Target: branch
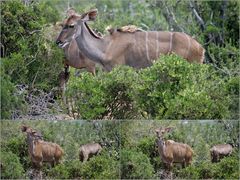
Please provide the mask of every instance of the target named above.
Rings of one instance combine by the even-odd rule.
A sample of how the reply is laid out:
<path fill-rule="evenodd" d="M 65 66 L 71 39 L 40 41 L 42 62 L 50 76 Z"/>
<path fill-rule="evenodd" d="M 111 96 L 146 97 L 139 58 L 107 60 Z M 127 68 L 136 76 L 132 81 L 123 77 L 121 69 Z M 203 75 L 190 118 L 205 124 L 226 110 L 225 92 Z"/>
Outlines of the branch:
<path fill-rule="evenodd" d="M 201 18 L 194 5 L 192 1 L 190 0 L 189 3 L 189 4 L 191 8 L 191 10 L 197 21 L 200 25 L 202 31 L 206 30 L 205 29 L 205 23 L 202 18 Z"/>
<path fill-rule="evenodd" d="M 179 25 L 178 24 L 177 19 L 176 21 L 175 15 L 171 9 L 170 11 L 170 9 L 165 2 L 166 1 L 159 1 L 161 7 L 162 6 L 164 8 L 163 15 L 168 23 L 170 27 L 171 31 L 173 29 L 177 31 L 184 32 L 184 29 Z"/>

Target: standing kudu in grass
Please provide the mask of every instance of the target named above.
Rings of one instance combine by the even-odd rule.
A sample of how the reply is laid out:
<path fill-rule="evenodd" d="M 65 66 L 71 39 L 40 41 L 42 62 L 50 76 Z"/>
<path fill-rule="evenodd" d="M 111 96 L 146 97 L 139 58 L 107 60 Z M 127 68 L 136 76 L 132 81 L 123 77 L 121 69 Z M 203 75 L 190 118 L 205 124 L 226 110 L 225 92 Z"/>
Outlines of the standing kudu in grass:
<path fill-rule="evenodd" d="M 213 146 L 210 150 L 211 157 L 211 161 L 214 163 L 215 162 L 219 162 L 220 160 L 221 159 L 226 156 L 231 155 L 232 151 L 233 151 L 233 147 L 229 144 L 220 144 Z"/>
<path fill-rule="evenodd" d="M 36 131 L 31 128 L 26 126 L 22 126 L 21 129 L 23 133 L 24 131 L 27 135 L 28 152 L 31 159 L 31 160 L 33 167 L 39 168 L 41 167 L 43 162 L 47 162 L 54 166 L 54 165 L 59 163 L 61 158 L 62 157 L 64 152 L 63 151 L 61 147 L 58 144 L 50 142 L 45 142 L 47 141 L 42 140 L 42 136 Z"/>
<path fill-rule="evenodd" d="M 114 30 L 109 34 L 102 37 L 98 37 L 87 24 L 87 22 L 95 20 L 98 11 L 95 9 L 81 15 L 75 14 L 73 13 L 67 20 L 57 40 L 57 44 L 64 44 L 75 39 L 81 52 L 91 60 L 102 65 L 106 70 L 110 71 L 115 65 L 127 65 L 136 68 L 143 68 L 152 65 L 153 61 L 163 54 L 171 54 L 173 53 L 178 55 L 190 62 L 203 63 L 205 50 L 196 40 L 184 33 L 163 31 L 132 31 L 134 32 Z"/>
<path fill-rule="evenodd" d="M 184 167 L 187 165 L 190 165 L 192 161 L 193 151 L 189 145 L 181 143 L 176 142 L 172 140 L 163 140 L 163 135 L 171 130 L 173 128 L 160 128 L 155 130 L 157 136 L 157 140 L 156 141 L 158 147 L 158 151 L 160 155 L 162 161 L 166 164 L 168 169 L 171 170 L 173 163 L 181 163 L 183 168 Z"/>
<path fill-rule="evenodd" d="M 79 150 L 79 157 L 80 161 L 85 162 L 90 158 L 95 155 L 98 155 L 102 150 L 102 146 L 98 143 L 91 143 L 83 145 L 82 145 Z"/>

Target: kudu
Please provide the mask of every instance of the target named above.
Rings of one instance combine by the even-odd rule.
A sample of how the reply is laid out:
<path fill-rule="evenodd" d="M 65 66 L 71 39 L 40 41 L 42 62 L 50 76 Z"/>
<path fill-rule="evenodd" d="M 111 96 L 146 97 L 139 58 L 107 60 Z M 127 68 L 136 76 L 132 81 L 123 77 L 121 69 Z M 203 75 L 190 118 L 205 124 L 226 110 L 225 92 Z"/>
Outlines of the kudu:
<path fill-rule="evenodd" d="M 232 151 L 233 151 L 233 147 L 229 144 L 220 144 L 213 146 L 210 150 L 211 157 L 211 161 L 214 163 L 215 162 L 219 162 L 220 160 L 221 159 L 226 156 L 231 155 Z"/>
<path fill-rule="evenodd" d="M 98 11 L 95 9 L 81 15 L 73 14 L 68 18 L 57 40 L 58 44 L 66 43 L 72 41 L 72 39 L 76 39 L 78 47 L 83 54 L 91 60 L 102 65 L 106 70 L 110 71 L 115 65 L 127 65 L 136 68 L 142 68 L 150 66 L 161 54 L 176 54 L 184 58 L 190 62 L 203 63 L 205 50 L 197 41 L 186 34 L 179 32 L 157 31 L 140 31 L 128 32 L 115 30 L 109 34 L 102 37 L 98 37 L 87 24 L 87 22 L 95 20 Z"/>
<path fill-rule="evenodd" d="M 163 140 L 163 135 L 167 132 L 168 132 L 173 128 L 160 128 L 155 130 L 157 137 L 156 142 L 158 147 L 158 151 L 161 158 L 161 159 L 165 165 L 167 165 L 168 170 L 171 170 L 173 163 L 181 163 L 183 168 L 184 167 L 187 165 L 190 165 L 192 161 L 193 151 L 191 147 L 189 145 L 181 143 L 176 142 L 172 140 Z"/>
<path fill-rule="evenodd" d="M 80 161 L 85 162 L 94 155 L 98 155 L 101 151 L 102 149 L 102 145 L 99 144 L 101 143 L 90 143 L 88 144 L 82 145 L 79 150 L 79 157 Z"/>
<path fill-rule="evenodd" d="M 59 163 L 61 158 L 62 157 L 64 152 L 60 146 L 58 144 L 50 142 L 47 142 L 43 140 L 41 135 L 36 131 L 31 128 L 26 126 L 22 126 L 21 129 L 23 133 L 24 131 L 27 135 L 28 152 L 31 159 L 31 160 L 33 167 L 38 168 L 40 168 L 41 167 L 43 162 L 45 162 L 49 163 L 53 166 Z"/>

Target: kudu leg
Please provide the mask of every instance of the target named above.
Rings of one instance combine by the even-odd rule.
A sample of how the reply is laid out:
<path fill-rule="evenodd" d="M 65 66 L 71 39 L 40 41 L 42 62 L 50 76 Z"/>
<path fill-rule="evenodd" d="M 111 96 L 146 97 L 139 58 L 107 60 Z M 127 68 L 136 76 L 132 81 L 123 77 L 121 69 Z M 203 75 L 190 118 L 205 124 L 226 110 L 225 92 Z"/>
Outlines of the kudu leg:
<path fill-rule="evenodd" d="M 65 93 L 66 89 L 66 84 L 69 78 L 70 74 L 69 70 L 69 66 L 67 65 L 65 65 L 64 70 L 65 71 L 62 71 L 59 75 L 60 88 L 62 96 L 62 97 L 64 104 L 68 103 L 66 101 Z"/>

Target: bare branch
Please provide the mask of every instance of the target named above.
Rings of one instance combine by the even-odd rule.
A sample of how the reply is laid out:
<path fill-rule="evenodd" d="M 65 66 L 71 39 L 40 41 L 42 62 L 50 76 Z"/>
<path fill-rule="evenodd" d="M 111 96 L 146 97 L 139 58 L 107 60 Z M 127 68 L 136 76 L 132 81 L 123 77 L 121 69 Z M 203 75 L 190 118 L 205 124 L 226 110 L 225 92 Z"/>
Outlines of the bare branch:
<path fill-rule="evenodd" d="M 206 30 L 205 29 L 205 23 L 201 17 L 200 16 L 195 7 L 193 2 L 190 0 L 189 3 L 189 4 L 191 8 L 191 10 L 197 21 L 200 25 L 202 31 Z"/>

